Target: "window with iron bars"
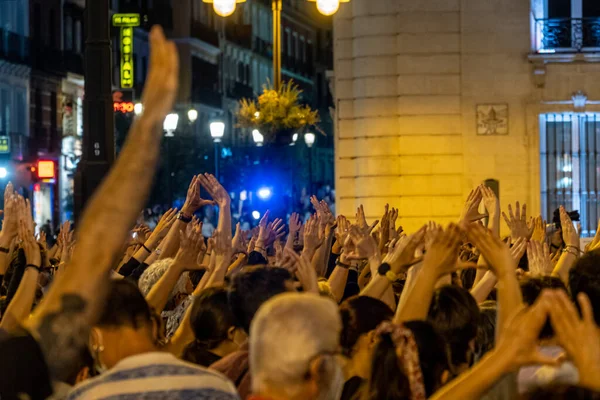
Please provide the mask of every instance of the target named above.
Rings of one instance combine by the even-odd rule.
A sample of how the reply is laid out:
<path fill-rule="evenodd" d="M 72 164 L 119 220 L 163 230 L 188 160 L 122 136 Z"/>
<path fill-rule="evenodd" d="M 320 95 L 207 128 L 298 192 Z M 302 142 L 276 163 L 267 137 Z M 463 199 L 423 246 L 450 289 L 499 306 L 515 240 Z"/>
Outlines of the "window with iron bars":
<path fill-rule="evenodd" d="M 559 114 L 540 114 L 540 154 L 541 204 L 542 214 L 547 221 L 551 222 L 554 212 L 560 205 L 564 205 L 567 211 L 580 211 L 581 237 L 595 236 L 599 214 L 598 209 L 600 193 L 600 113 L 557 113 Z"/>

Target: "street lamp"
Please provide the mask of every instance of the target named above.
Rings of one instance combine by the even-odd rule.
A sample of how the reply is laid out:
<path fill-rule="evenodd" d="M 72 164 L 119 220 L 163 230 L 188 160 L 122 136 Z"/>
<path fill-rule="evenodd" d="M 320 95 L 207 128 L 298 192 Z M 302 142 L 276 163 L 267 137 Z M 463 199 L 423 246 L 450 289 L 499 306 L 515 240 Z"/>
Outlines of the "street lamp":
<path fill-rule="evenodd" d="M 272 46 L 273 62 L 273 88 L 278 91 L 281 87 L 281 15 L 283 0 L 272 0 L 273 19 L 273 42 Z M 225 17 L 231 15 L 235 11 L 236 3 L 242 3 L 246 0 L 203 0 L 204 3 L 212 3 L 216 14 Z M 348 2 L 351 0 L 307 0 L 317 3 L 317 9 L 323 14 L 327 16 L 333 15 L 339 8 L 341 2 Z"/>
<path fill-rule="evenodd" d="M 236 3 L 242 3 L 247 0 L 203 0 L 204 3 L 213 3 L 213 8 L 216 14 L 220 16 L 225 17 L 229 16 L 233 14 L 236 8 Z"/>
<path fill-rule="evenodd" d="M 174 137 L 174 133 L 177 128 L 179 117 L 178 113 L 171 113 L 166 116 L 163 125 L 163 129 L 165 132 L 166 162 L 167 176 L 167 186 L 168 194 L 169 206 L 170 208 L 173 202 L 172 179 L 172 175 L 170 147 L 170 138 Z"/>
<path fill-rule="evenodd" d="M 312 187 L 313 175 L 313 171 L 312 148 L 313 144 L 314 146 L 315 140 L 316 138 L 314 133 L 313 133 L 308 132 L 304 134 L 304 139 L 309 151 L 309 193 L 313 195 Z"/>
<path fill-rule="evenodd" d="M 141 115 L 143 111 L 143 107 L 142 103 L 136 103 L 134 106 L 134 112 L 136 116 L 137 116 Z"/>
<path fill-rule="evenodd" d="M 315 138 L 316 138 L 314 133 L 312 133 L 308 132 L 310 133 L 305 133 L 304 138 L 306 144 L 309 148 L 313 148 L 312 147 L 315 142 Z"/>
<path fill-rule="evenodd" d="M 296 142 L 298 138 L 298 133 L 294 133 L 292 137 L 292 143 L 291 141 L 290 146 L 295 146 Z"/>
<path fill-rule="evenodd" d="M 173 137 L 178 124 L 179 116 L 177 113 L 172 113 L 167 115 L 164 121 L 163 126 L 164 131 L 166 132 L 165 137 Z"/>
<path fill-rule="evenodd" d="M 349 2 L 349 0 L 307 0 L 310 2 L 316 2 L 316 7 L 320 13 L 326 16 L 330 16 L 336 13 L 339 9 L 340 3 L 345 2 Z"/>
<path fill-rule="evenodd" d="M 210 123 L 210 133 L 212 138 L 215 143 L 221 142 L 222 138 L 224 135 L 225 127 L 225 123 L 221 121 L 214 121 Z"/>
<path fill-rule="evenodd" d="M 194 109 L 190 109 L 187 114 L 190 122 L 193 123 L 197 120 L 198 116 L 198 112 Z"/>
<path fill-rule="evenodd" d="M 215 120 L 210 123 L 209 127 L 211 136 L 213 140 L 214 146 L 214 163 L 215 177 L 219 180 L 219 144 L 224 136 L 225 128 L 225 123 L 219 120 Z"/>
<path fill-rule="evenodd" d="M 253 140 L 256 144 L 259 148 L 260 147 L 263 145 L 264 141 L 264 136 L 256 129 L 255 128 L 252 132 Z"/>

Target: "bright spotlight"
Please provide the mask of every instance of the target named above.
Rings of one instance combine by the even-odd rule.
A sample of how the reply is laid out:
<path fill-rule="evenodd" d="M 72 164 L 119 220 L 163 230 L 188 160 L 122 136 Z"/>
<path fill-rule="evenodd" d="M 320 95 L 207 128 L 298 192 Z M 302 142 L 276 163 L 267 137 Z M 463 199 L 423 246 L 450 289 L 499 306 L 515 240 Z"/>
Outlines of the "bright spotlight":
<path fill-rule="evenodd" d="M 270 189 L 268 188 L 260 188 L 257 193 L 259 198 L 265 200 L 269 198 L 270 198 L 271 194 L 272 194 Z"/>
<path fill-rule="evenodd" d="M 6 168 L 2 167 L 0 167 L 0 179 L 6 178 L 8 174 L 8 172 Z"/>
<path fill-rule="evenodd" d="M 240 200 L 243 201 L 247 200 L 247 192 L 248 191 L 244 190 L 240 192 Z"/>
<path fill-rule="evenodd" d="M 260 212 L 258 211 L 254 211 L 253 210 L 252 215 L 255 220 L 259 220 L 261 216 Z"/>

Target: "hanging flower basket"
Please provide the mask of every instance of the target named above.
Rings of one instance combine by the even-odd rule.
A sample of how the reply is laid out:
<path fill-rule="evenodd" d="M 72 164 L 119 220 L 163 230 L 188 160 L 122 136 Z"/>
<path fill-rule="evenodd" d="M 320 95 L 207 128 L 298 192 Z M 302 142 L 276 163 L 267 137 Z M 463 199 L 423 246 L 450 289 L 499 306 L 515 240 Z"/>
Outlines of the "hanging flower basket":
<path fill-rule="evenodd" d="M 276 90 L 269 84 L 263 86 L 263 93 L 259 95 L 257 100 L 243 99 L 239 102 L 240 107 L 236 115 L 237 119 L 237 126 L 243 128 L 257 129 L 263 135 L 265 143 L 291 143 L 294 132 L 300 134 L 313 129 L 323 134 L 325 133 L 316 125 L 320 122 L 318 112 L 305 105 L 299 104 L 299 97 L 302 92 L 292 80 L 282 84 L 280 89 Z"/>

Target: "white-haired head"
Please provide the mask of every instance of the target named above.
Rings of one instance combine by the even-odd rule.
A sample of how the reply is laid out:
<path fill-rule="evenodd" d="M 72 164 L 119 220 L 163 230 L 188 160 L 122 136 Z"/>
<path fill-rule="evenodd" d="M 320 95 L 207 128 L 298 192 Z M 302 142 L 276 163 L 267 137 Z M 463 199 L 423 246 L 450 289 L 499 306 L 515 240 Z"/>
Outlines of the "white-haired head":
<path fill-rule="evenodd" d="M 171 258 L 166 258 L 153 262 L 143 273 L 138 282 L 138 286 L 142 294 L 146 297 L 152 288 L 172 265 L 175 260 Z M 169 300 L 170 300 L 180 293 L 187 293 L 187 284 L 189 281 L 189 276 L 187 272 L 185 272 L 180 277 L 170 295 Z"/>
<path fill-rule="evenodd" d="M 339 341 L 341 329 L 341 322 L 337 305 L 332 300 L 315 294 L 285 293 L 274 297 L 261 306 L 252 322 L 250 332 L 250 366 L 253 392 L 261 395 L 274 396 L 292 400 L 304 398 L 319 399 L 332 399 L 339 398 L 344 381 L 342 369 L 338 363 L 336 355 L 339 350 Z"/>

